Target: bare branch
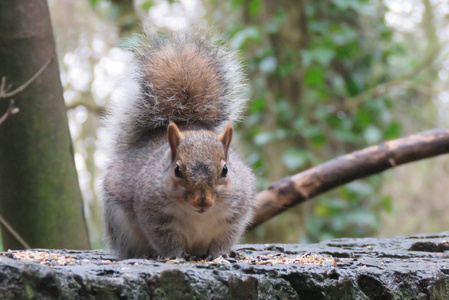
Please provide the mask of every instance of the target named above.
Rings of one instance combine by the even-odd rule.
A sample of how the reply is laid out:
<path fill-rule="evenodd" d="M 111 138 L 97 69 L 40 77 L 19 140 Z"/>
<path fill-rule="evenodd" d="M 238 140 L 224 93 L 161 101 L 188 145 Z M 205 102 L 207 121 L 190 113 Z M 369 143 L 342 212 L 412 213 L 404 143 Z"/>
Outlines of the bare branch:
<path fill-rule="evenodd" d="M 449 153 L 449 128 L 436 129 L 385 142 L 378 145 L 369 147 L 334 159 L 293 176 L 286 177 L 272 184 L 268 189 L 256 194 L 256 214 L 251 227 L 255 227 L 287 209 L 301 203 L 336 187 L 341 186 L 354 180 L 363 178 L 403 164 L 443 154 Z"/>
<path fill-rule="evenodd" d="M 66 104 L 66 109 L 69 110 L 74 109 L 80 106 L 82 106 L 86 107 L 89 111 L 98 115 L 103 115 L 105 112 L 105 108 L 102 106 L 101 106 L 83 101 L 79 101 L 71 103 L 67 105 Z"/>
<path fill-rule="evenodd" d="M 10 92 L 8 92 L 8 88 L 6 86 L 6 77 L 2 77 L 2 80 L 0 88 L 0 98 L 9 98 L 16 95 L 22 91 L 30 85 L 33 81 L 39 77 L 46 68 L 50 65 L 53 60 L 53 56 L 47 60 L 47 61 L 41 68 L 41 69 L 34 74 L 31 78 L 19 87 L 16 89 Z"/>
<path fill-rule="evenodd" d="M 42 74 L 45 69 L 49 66 L 53 59 L 51 56 L 47 61 L 34 75 L 18 88 L 8 93 L 10 86 L 6 87 L 6 77 L 3 75 L 0 86 L 0 98 L 9 98 L 16 95 L 21 92 L 25 89 L 35 80 Z M 11 100 L 9 106 L 7 110 L 0 119 L 0 127 L 5 120 L 12 115 L 17 114 L 20 110 L 14 104 L 14 100 Z"/>
<path fill-rule="evenodd" d="M 29 249 L 31 248 L 26 242 L 12 227 L 0 214 L 0 224 L 16 239 L 25 249 Z"/>
<path fill-rule="evenodd" d="M 4 76 L 3 75 L 0 87 L 0 94 L 1 96 L 4 92 L 5 91 L 7 90 L 6 85 L 6 77 Z"/>
<path fill-rule="evenodd" d="M 18 113 L 20 111 L 19 108 L 15 107 L 14 103 L 16 102 L 13 100 L 11 100 L 7 110 L 0 119 L 0 127 L 4 121 L 5 122 L 8 117 Z"/>

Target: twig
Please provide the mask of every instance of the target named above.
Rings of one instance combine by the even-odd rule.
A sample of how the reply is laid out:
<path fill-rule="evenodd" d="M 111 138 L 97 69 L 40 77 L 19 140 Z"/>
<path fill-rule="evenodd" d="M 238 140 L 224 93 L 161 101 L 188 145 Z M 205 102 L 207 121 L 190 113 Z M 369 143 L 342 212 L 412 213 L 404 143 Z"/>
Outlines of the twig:
<path fill-rule="evenodd" d="M 19 93 L 29 86 L 32 82 L 40 76 L 45 69 L 49 66 L 53 59 L 53 57 L 52 57 L 47 60 L 47 61 L 41 68 L 41 69 L 34 74 L 31 78 L 19 87 L 16 89 L 10 92 L 8 92 L 8 88 L 6 88 L 6 77 L 4 76 L 2 77 L 2 81 L 0 87 L 0 98 L 9 98 Z"/>
<path fill-rule="evenodd" d="M 21 92 L 29 86 L 33 81 L 37 79 L 50 64 L 53 60 L 53 57 L 50 57 L 44 65 L 30 78 L 23 84 L 16 89 L 8 93 L 10 86 L 6 87 L 6 77 L 3 75 L 0 86 L 0 98 L 9 98 L 16 95 Z M 0 127 L 6 119 L 12 115 L 16 114 L 21 110 L 14 106 L 14 100 L 11 100 L 9 106 L 7 110 L 0 119 Z"/>
<path fill-rule="evenodd" d="M 0 224 L 16 239 L 25 249 L 29 249 L 31 248 L 26 242 L 12 227 L 0 214 Z"/>
<path fill-rule="evenodd" d="M 4 121 L 10 116 L 16 114 L 20 111 L 19 108 L 15 107 L 14 105 L 15 101 L 11 99 L 7 110 L 0 119 L 0 127 Z"/>

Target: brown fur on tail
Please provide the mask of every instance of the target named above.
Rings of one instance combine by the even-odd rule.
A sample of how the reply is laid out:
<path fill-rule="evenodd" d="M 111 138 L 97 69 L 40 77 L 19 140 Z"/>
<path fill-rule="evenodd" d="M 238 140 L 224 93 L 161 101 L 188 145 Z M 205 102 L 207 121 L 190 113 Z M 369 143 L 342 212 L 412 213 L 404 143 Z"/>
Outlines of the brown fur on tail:
<path fill-rule="evenodd" d="M 213 130 L 238 120 L 246 102 L 244 73 L 235 51 L 231 50 L 229 46 L 221 40 L 204 32 L 178 32 L 164 31 L 156 33 L 146 33 L 139 44 L 134 48 L 134 66 L 130 74 L 131 81 L 138 89 L 138 93 L 132 93 L 128 98 L 125 91 L 124 99 L 115 104 L 108 124 L 118 124 L 112 130 L 112 135 L 117 138 L 116 143 L 119 147 L 129 145 L 138 139 L 140 135 L 160 127 L 166 127 L 171 121 L 179 125 L 186 124 L 197 124 L 204 128 Z"/>
<path fill-rule="evenodd" d="M 214 123 L 217 119 L 225 119 L 227 113 L 225 111 L 226 105 L 217 100 L 226 95 L 227 84 L 220 76 L 220 71 L 214 64 L 212 57 L 207 57 L 207 53 L 198 48 L 194 45 L 185 44 L 175 45 L 168 44 L 161 48 L 159 52 L 155 53 L 150 60 L 146 63 L 144 80 L 151 84 L 150 89 L 153 97 L 160 99 L 161 103 L 159 109 L 159 114 L 167 115 L 169 117 L 176 118 L 175 113 L 184 116 L 189 116 L 192 112 L 196 113 L 200 109 L 203 111 L 197 117 L 206 123 Z M 216 105 L 210 105 L 212 101 L 216 101 Z"/>

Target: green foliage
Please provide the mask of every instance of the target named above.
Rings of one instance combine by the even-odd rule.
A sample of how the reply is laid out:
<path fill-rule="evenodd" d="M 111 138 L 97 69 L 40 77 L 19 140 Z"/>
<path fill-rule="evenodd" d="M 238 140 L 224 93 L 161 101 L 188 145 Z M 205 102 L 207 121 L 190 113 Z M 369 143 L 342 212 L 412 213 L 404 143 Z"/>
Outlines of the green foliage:
<path fill-rule="evenodd" d="M 90 0 L 90 4 L 95 7 L 95 6 L 104 1 L 105 0 Z"/>
<path fill-rule="evenodd" d="M 245 53 L 251 78 L 252 96 L 249 113 L 244 125 L 244 138 L 248 143 L 250 161 L 260 178 L 266 178 L 278 166 L 268 165 L 264 153 L 267 146 L 279 144 L 286 145 L 279 154 L 279 163 L 285 170 L 285 175 L 298 172 L 342 154 L 348 153 L 385 140 L 397 138 L 401 132 L 399 123 L 394 121 L 390 113 L 393 103 L 387 94 L 371 96 L 370 89 L 388 80 L 394 73 L 389 64 L 390 59 L 404 54 L 404 47 L 392 40 L 393 31 L 384 24 L 382 1 L 350 0 L 334 0 L 324 5 L 323 1 L 308 2 L 305 7 L 306 25 L 303 32 L 291 22 L 295 14 L 280 5 L 271 18 L 266 18 L 261 1 L 248 1 L 247 11 L 250 24 L 242 25 L 235 22 L 230 30 L 231 44 Z M 316 241 L 325 238 L 348 236 L 365 236 L 375 234 L 378 227 L 379 213 L 392 210 L 392 199 L 382 197 L 379 193 L 381 182 L 379 176 L 365 180 L 353 183 L 320 197 L 310 215 L 306 217 L 307 240 Z M 292 36 L 301 34 L 300 43 L 289 44 L 285 34 L 287 28 Z M 232 1 L 233 9 L 242 9 L 243 1 Z M 290 93 L 286 88 L 296 84 L 300 87 L 294 93 Z M 267 129 L 266 118 L 274 121 L 275 125 Z M 265 180 L 258 185 L 265 186 Z M 282 42 L 273 45 L 276 40 Z M 258 234 L 265 232 L 261 229 Z M 301 9 L 298 3 L 297 10 Z"/>
<path fill-rule="evenodd" d="M 154 6 L 155 2 L 152 0 L 148 1 L 146 1 L 141 4 L 141 8 L 144 10 L 148 10 L 152 7 Z"/>
<path fill-rule="evenodd" d="M 378 222 L 378 214 L 379 210 L 390 212 L 392 209 L 392 200 L 388 197 L 380 197 L 376 188 L 379 182 L 379 177 L 374 177 L 365 181 L 356 181 L 338 189 L 334 195 L 328 196 L 324 195 L 318 198 L 312 215 L 308 216 L 306 221 L 307 231 L 307 236 L 302 239 L 308 242 L 317 242 L 325 239 L 348 236 L 355 237 L 363 237 L 375 234 L 379 225 Z"/>

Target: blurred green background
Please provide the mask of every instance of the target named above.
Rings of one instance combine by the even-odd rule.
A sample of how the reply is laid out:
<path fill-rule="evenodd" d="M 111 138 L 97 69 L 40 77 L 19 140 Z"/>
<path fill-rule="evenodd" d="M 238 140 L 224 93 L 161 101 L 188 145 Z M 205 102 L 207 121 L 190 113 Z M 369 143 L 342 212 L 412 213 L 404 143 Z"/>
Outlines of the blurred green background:
<path fill-rule="evenodd" d="M 449 110 L 448 74 L 449 2 L 440 0 L 390 0 L 382 1 L 349 0 L 309 1 L 287 0 L 154 0 L 150 1 L 112 0 L 54 0 L 49 1 L 71 131 L 75 149 L 75 159 L 84 200 L 91 242 L 94 248 L 106 247 L 102 233 L 101 204 L 97 195 L 97 185 L 104 159 L 105 132 L 101 125 L 101 115 L 110 98 L 117 95 L 116 89 L 126 65 L 126 50 L 143 26 L 163 26 L 181 30 L 190 26 L 213 27 L 214 31 L 225 34 L 233 47 L 239 50 L 249 76 L 251 99 L 244 121 L 239 125 L 234 146 L 249 162 L 258 176 L 258 189 L 265 189 L 271 182 L 314 166 L 340 155 L 394 138 L 437 127 L 447 127 Z M 242 242 L 314 242 L 336 237 L 389 236 L 449 230 L 449 197 L 447 191 L 449 184 L 449 158 L 441 157 L 408 165 L 344 186 L 288 211 L 250 232 Z"/>

